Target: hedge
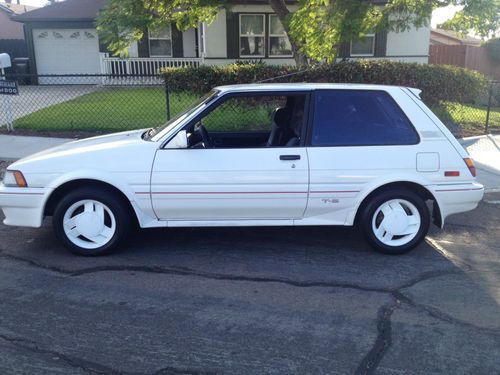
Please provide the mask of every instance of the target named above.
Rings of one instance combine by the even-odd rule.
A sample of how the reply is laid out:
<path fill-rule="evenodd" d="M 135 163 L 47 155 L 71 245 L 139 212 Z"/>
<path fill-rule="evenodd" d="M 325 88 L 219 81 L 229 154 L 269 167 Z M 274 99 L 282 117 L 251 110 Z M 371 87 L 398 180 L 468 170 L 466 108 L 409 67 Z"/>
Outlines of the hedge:
<path fill-rule="evenodd" d="M 238 63 L 222 66 L 209 66 L 178 68 L 168 68 L 163 71 L 165 78 L 170 90 L 177 92 L 187 91 L 198 94 L 207 92 L 215 86 L 244 83 L 252 83 L 293 73 L 299 73 L 275 79 L 269 82 L 319 82 L 342 83 L 366 83 L 396 85 L 418 88 L 422 90 L 423 100 L 427 103 L 432 105 L 443 100 L 464 103 L 472 103 L 484 91 L 487 84 L 486 78 L 482 74 L 469 70 L 452 66 L 440 65 L 433 65 L 384 61 L 361 60 L 354 62 L 341 62 L 330 65 L 319 65 L 303 68 L 282 65 L 280 66 L 268 65 L 259 62 L 245 63 Z"/>

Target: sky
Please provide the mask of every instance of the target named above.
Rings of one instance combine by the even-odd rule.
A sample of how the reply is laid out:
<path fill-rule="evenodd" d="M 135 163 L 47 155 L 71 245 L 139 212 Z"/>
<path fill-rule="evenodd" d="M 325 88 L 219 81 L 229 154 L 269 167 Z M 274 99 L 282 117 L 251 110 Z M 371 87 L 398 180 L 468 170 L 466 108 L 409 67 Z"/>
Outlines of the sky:
<path fill-rule="evenodd" d="M 453 16 L 454 13 L 461 8 L 454 6 L 449 6 L 444 8 L 438 9 L 434 11 L 431 23 L 432 27 L 436 27 L 436 25 L 442 23 Z M 21 4 L 39 6 L 47 5 L 48 1 L 46 0 L 21 0 Z M 13 0 L 14 3 L 17 0 Z"/>

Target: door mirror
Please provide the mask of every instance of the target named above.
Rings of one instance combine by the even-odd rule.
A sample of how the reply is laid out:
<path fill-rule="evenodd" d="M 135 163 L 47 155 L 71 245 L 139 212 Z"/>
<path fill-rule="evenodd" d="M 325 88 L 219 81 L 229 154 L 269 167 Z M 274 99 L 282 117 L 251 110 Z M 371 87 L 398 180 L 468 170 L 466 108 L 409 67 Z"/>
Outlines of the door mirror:
<path fill-rule="evenodd" d="M 165 147 L 165 148 L 170 149 L 184 149 L 188 148 L 188 141 L 187 134 L 186 130 L 181 130 L 171 139 Z"/>

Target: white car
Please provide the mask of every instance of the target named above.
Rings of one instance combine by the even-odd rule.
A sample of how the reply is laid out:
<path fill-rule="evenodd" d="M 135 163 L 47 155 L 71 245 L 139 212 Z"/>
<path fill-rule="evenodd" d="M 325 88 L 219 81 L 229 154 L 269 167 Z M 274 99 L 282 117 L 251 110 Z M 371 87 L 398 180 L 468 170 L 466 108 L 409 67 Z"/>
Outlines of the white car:
<path fill-rule="evenodd" d="M 111 250 L 124 240 L 131 226 L 137 223 L 141 227 L 256 226 L 359 225 L 369 243 L 378 251 L 391 254 L 405 253 L 425 239 L 432 215 L 435 224 L 441 227 L 449 215 L 474 209 L 483 196 L 483 186 L 475 181 L 475 167 L 467 153 L 442 123 L 419 99 L 419 90 L 402 87 L 342 84 L 249 84 L 218 87 L 186 111 L 157 129 L 125 132 L 76 141 L 36 154 L 10 165 L 0 188 L 0 207 L 4 211 L 6 225 L 40 227 L 45 216 L 52 216 L 55 235 L 72 252 L 83 255 L 99 255 Z M 432 212 L 428 209 L 427 201 L 432 201 Z"/>

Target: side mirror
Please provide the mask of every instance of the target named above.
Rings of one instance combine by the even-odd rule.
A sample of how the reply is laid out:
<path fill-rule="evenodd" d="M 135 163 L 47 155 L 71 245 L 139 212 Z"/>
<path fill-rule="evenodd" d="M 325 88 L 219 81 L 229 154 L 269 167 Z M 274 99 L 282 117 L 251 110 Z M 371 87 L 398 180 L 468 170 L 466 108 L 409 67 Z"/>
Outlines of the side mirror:
<path fill-rule="evenodd" d="M 181 130 L 171 139 L 165 147 L 165 148 L 170 149 L 184 149 L 188 148 L 188 141 L 187 134 L 186 130 Z"/>

